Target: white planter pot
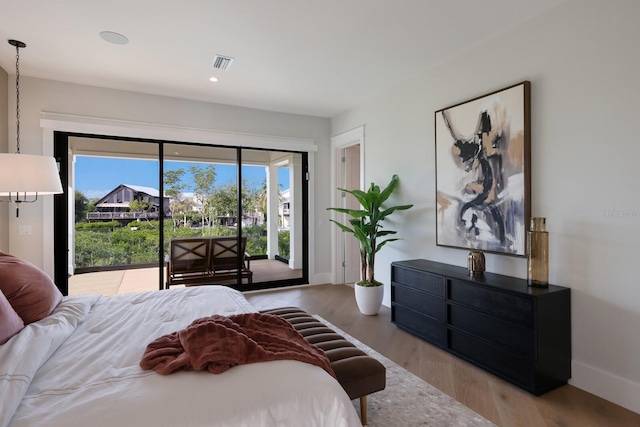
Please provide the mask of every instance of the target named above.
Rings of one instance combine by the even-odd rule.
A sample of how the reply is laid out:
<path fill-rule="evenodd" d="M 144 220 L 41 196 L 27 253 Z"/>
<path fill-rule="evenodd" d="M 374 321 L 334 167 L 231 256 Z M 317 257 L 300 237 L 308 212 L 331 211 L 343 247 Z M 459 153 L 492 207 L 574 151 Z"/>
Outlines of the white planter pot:
<path fill-rule="evenodd" d="M 362 314 L 369 315 L 378 315 L 382 302 L 384 293 L 384 286 L 380 286 L 366 287 L 355 284 L 354 286 L 355 290 L 355 296 L 358 307 Z"/>

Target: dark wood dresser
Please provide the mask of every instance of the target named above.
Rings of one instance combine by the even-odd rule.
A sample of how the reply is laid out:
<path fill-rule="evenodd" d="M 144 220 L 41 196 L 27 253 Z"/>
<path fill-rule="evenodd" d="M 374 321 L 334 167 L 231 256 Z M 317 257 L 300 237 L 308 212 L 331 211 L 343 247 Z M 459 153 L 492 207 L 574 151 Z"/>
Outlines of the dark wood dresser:
<path fill-rule="evenodd" d="M 492 273 L 485 273 L 479 276 L 471 276 L 466 268 L 417 259 L 391 263 L 391 298 L 392 320 L 397 326 L 534 394 L 539 395 L 565 384 L 571 376 L 571 337 L 570 288 L 550 285 L 546 288 L 529 287 L 526 280 Z"/>

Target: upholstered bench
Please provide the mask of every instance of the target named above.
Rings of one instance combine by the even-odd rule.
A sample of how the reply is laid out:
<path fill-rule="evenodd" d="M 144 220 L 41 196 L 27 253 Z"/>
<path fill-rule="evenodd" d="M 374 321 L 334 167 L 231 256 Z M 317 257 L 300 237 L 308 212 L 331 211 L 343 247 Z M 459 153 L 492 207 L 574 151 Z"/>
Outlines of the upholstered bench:
<path fill-rule="evenodd" d="M 384 389 L 386 384 L 386 369 L 381 363 L 361 350 L 321 322 L 298 307 L 284 307 L 261 312 L 279 316 L 291 323 L 294 327 L 307 341 L 323 350 L 329 359 L 333 370 L 339 382 L 352 400 L 360 398 L 361 421 L 364 426 L 367 422 L 367 395 Z"/>

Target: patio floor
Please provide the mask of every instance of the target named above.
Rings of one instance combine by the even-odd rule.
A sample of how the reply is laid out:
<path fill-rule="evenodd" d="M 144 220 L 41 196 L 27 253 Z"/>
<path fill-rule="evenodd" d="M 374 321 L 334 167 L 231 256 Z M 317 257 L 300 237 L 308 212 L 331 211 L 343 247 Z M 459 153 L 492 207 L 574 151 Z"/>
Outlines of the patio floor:
<path fill-rule="evenodd" d="M 131 269 L 96 272 L 79 274 L 69 277 L 69 295 L 90 294 L 99 294 L 107 296 L 154 290 L 158 290 L 158 268 L 140 268 L 138 269 Z M 302 270 L 289 268 L 287 264 L 276 260 L 268 260 L 251 260 L 251 267 L 254 283 L 289 279 L 302 277 Z"/>

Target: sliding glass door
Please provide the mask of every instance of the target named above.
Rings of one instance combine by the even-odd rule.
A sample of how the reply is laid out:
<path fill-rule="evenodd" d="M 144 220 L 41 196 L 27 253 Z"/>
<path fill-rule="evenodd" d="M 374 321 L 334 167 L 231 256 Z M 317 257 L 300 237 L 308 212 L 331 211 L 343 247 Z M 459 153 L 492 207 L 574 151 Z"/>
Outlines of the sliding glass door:
<path fill-rule="evenodd" d="M 242 188 L 243 210 L 242 232 L 247 238 L 248 251 L 251 256 L 256 286 L 268 287 L 284 283 L 300 283 L 306 280 L 303 258 L 306 241 L 303 224 L 306 213 L 303 209 L 303 194 L 306 194 L 306 183 L 303 179 L 302 154 L 277 151 L 242 149 Z"/>
<path fill-rule="evenodd" d="M 57 273 L 64 267 L 67 276 L 56 273 L 56 281 L 69 281 L 69 293 L 95 292 L 109 294 L 147 290 L 164 289 L 168 279 L 172 239 L 206 238 L 211 247 L 209 264 L 211 277 L 206 283 L 227 285 L 243 290 L 249 290 L 308 283 L 307 240 L 307 211 L 306 154 L 266 150 L 159 141 L 150 141 L 57 133 L 55 146 L 58 153 L 70 152 L 66 162 L 61 160 L 62 173 L 67 177 L 66 185 L 75 192 L 75 198 L 55 205 L 56 236 L 68 236 L 66 248 L 56 244 L 55 264 Z M 229 271 L 235 266 L 243 273 L 238 275 Z M 234 254 L 234 263 L 224 258 Z"/>
<path fill-rule="evenodd" d="M 165 210 L 159 191 L 159 175 L 158 144 L 133 141 L 109 141 L 108 147 L 103 140 L 88 138 L 71 138 L 69 142 L 71 150 L 79 154 L 73 156 L 70 178 L 73 190 L 73 201 L 70 205 L 69 238 L 72 243 L 68 249 L 68 267 L 72 276 L 76 274 L 87 274 L 95 279 L 91 285 L 70 281 L 69 294 L 96 293 L 113 295 L 147 290 L 147 286 L 139 277 L 153 277 L 159 274 L 158 260 L 160 249 L 159 225 Z M 127 275 L 123 274 L 124 270 L 132 271 Z"/>

